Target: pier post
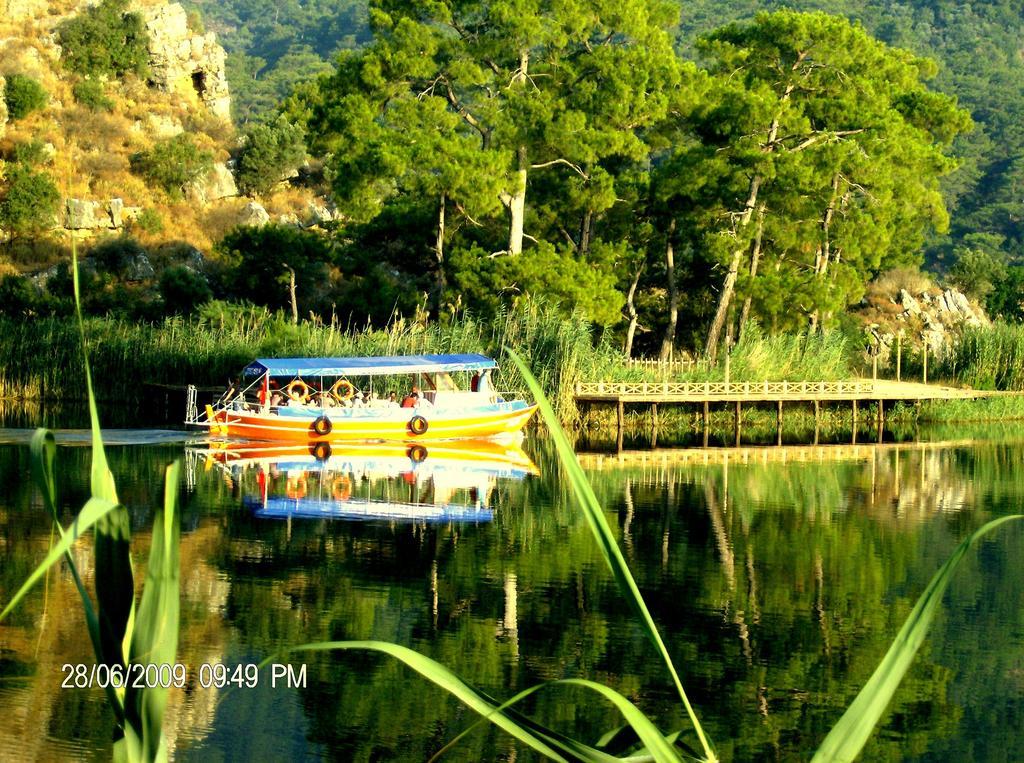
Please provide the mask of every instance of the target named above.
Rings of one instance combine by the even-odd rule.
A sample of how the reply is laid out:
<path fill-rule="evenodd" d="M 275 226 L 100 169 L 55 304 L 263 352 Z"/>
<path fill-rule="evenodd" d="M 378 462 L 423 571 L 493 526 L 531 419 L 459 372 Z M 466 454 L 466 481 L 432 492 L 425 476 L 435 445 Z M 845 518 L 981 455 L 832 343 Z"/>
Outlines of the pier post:
<path fill-rule="evenodd" d="M 819 445 L 820 421 L 820 401 L 816 399 L 813 401 L 814 411 L 814 418 L 815 422 L 814 429 L 814 445 Z"/>
<path fill-rule="evenodd" d="M 741 401 L 737 399 L 735 405 L 735 446 L 739 448 L 741 440 Z"/>
<path fill-rule="evenodd" d="M 624 425 L 624 403 L 620 398 L 617 402 L 617 451 L 621 453 L 623 449 Z"/>
<path fill-rule="evenodd" d="M 922 347 L 923 357 L 923 383 L 926 384 L 928 383 L 928 349 L 927 341 L 925 340 Z"/>
<path fill-rule="evenodd" d="M 702 418 L 703 428 L 703 447 L 707 449 L 709 442 L 710 414 L 709 409 L 709 401 L 705 400 L 703 403 L 703 414 Z"/>
<path fill-rule="evenodd" d="M 858 418 L 857 413 L 858 406 L 858 402 L 855 398 L 852 402 L 852 444 L 856 444 L 857 430 L 857 422 Z"/>
<path fill-rule="evenodd" d="M 651 414 L 652 412 L 652 448 L 657 447 L 657 441 L 659 425 L 658 404 L 656 403 L 652 403 Z"/>
<path fill-rule="evenodd" d="M 781 399 L 777 401 L 777 445 L 782 445 L 783 429 L 783 402 Z"/>
<path fill-rule="evenodd" d="M 896 380 L 897 382 L 901 381 L 901 351 L 902 329 L 897 333 L 896 340 Z"/>

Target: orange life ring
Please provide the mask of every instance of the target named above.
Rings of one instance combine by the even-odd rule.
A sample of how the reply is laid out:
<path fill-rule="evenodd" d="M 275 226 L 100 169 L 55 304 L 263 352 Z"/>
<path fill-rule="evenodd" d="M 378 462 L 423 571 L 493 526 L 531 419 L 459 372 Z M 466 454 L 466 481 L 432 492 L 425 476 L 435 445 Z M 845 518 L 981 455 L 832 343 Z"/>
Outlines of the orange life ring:
<path fill-rule="evenodd" d="M 428 430 L 429 425 L 426 419 L 422 416 L 417 414 L 410 419 L 408 423 L 408 430 L 414 435 L 422 435 Z"/>
<path fill-rule="evenodd" d="M 354 386 L 347 379 L 339 379 L 331 388 L 330 393 L 337 401 L 342 402 L 349 400 L 354 396 L 355 390 Z M 343 392 L 338 388 L 344 388 Z"/>
<path fill-rule="evenodd" d="M 331 433 L 333 426 L 331 420 L 327 417 L 322 415 L 315 419 L 311 427 L 313 433 L 318 436 L 326 436 Z"/>
<path fill-rule="evenodd" d="M 287 481 L 286 490 L 287 497 L 291 499 L 303 499 L 307 494 L 308 488 L 305 476 L 289 477 Z"/>
<path fill-rule="evenodd" d="M 335 499 L 341 501 L 348 500 L 351 496 L 351 480 L 345 475 L 334 480 L 332 484 L 332 494 Z"/>
<path fill-rule="evenodd" d="M 305 402 L 310 397 L 310 388 L 306 383 L 299 379 L 294 379 L 285 389 L 286 393 L 292 400 Z"/>
<path fill-rule="evenodd" d="M 332 449 L 330 444 L 323 441 L 314 443 L 311 447 L 311 455 L 318 461 L 323 462 L 330 458 L 332 454 Z"/>

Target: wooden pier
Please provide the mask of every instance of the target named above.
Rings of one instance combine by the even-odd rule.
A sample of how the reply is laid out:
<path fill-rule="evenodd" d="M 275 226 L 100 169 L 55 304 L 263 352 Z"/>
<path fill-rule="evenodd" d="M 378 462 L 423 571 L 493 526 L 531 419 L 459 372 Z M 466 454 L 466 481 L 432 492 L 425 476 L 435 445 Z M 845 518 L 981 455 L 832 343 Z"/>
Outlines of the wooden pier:
<path fill-rule="evenodd" d="M 984 391 L 920 383 L 865 379 L 844 381 L 798 382 L 779 381 L 749 382 L 581 382 L 576 385 L 575 398 L 577 405 L 588 410 L 595 405 L 607 404 L 616 407 L 617 450 L 622 451 L 625 409 L 626 405 L 650 406 L 654 444 L 657 438 L 659 405 L 701 405 L 705 443 L 706 447 L 710 422 L 710 405 L 714 403 L 735 405 L 734 424 L 736 447 L 740 446 L 742 405 L 747 404 L 773 404 L 776 411 L 778 445 L 782 443 L 783 407 L 785 402 L 813 404 L 817 433 L 822 403 L 850 403 L 855 430 L 858 419 L 859 403 L 877 404 L 875 412 L 880 431 L 884 423 L 886 403 L 905 402 L 916 404 L 926 400 L 972 399 L 1002 396 L 1021 396 L 1023 392 Z"/>

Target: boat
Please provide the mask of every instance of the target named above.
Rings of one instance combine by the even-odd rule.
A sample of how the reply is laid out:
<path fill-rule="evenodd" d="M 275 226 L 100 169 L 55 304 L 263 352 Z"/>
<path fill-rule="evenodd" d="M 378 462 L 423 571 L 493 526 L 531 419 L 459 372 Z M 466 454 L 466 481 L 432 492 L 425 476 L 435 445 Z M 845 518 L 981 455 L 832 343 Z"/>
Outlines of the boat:
<path fill-rule="evenodd" d="M 209 442 L 205 448 L 187 449 L 191 469 L 205 462 L 205 469 L 218 468 L 233 491 L 241 493 L 243 506 L 259 519 L 325 519 L 428 523 L 447 522 L 481 523 L 493 520 L 492 493 L 500 481 L 519 481 L 539 471 L 518 444 L 486 440 L 461 440 L 436 443 L 347 443 L 338 446 L 328 458 L 317 458 L 315 445 Z"/>
<path fill-rule="evenodd" d="M 330 443 L 367 440 L 428 441 L 522 436 L 522 430 L 537 409 L 523 400 L 508 399 L 493 388 L 492 377 L 498 363 L 480 354 L 426 354 L 405 356 L 333 358 L 300 358 L 256 359 L 243 369 L 240 379 L 202 413 L 197 410 L 195 386 L 188 389 L 186 424 L 207 428 L 212 436 L 264 441 L 323 443 L 321 455 L 330 453 Z M 470 379 L 461 388 L 457 382 L 459 376 Z"/>

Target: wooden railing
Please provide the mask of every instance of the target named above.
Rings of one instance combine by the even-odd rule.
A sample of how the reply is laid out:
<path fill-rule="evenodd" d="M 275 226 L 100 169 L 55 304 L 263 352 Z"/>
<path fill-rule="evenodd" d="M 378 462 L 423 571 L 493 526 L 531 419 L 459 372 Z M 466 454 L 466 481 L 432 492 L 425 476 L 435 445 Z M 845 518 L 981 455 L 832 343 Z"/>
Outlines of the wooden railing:
<path fill-rule="evenodd" d="M 835 381 L 813 382 L 772 381 L 756 382 L 665 382 L 581 382 L 576 385 L 575 392 L 577 396 L 607 395 L 626 396 L 632 395 L 648 397 L 661 396 L 764 396 L 788 395 L 806 396 L 809 400 L 815 397 L 840 395 L 859 396 L 869 396 L 876 390 L 872 381 Z"/>

